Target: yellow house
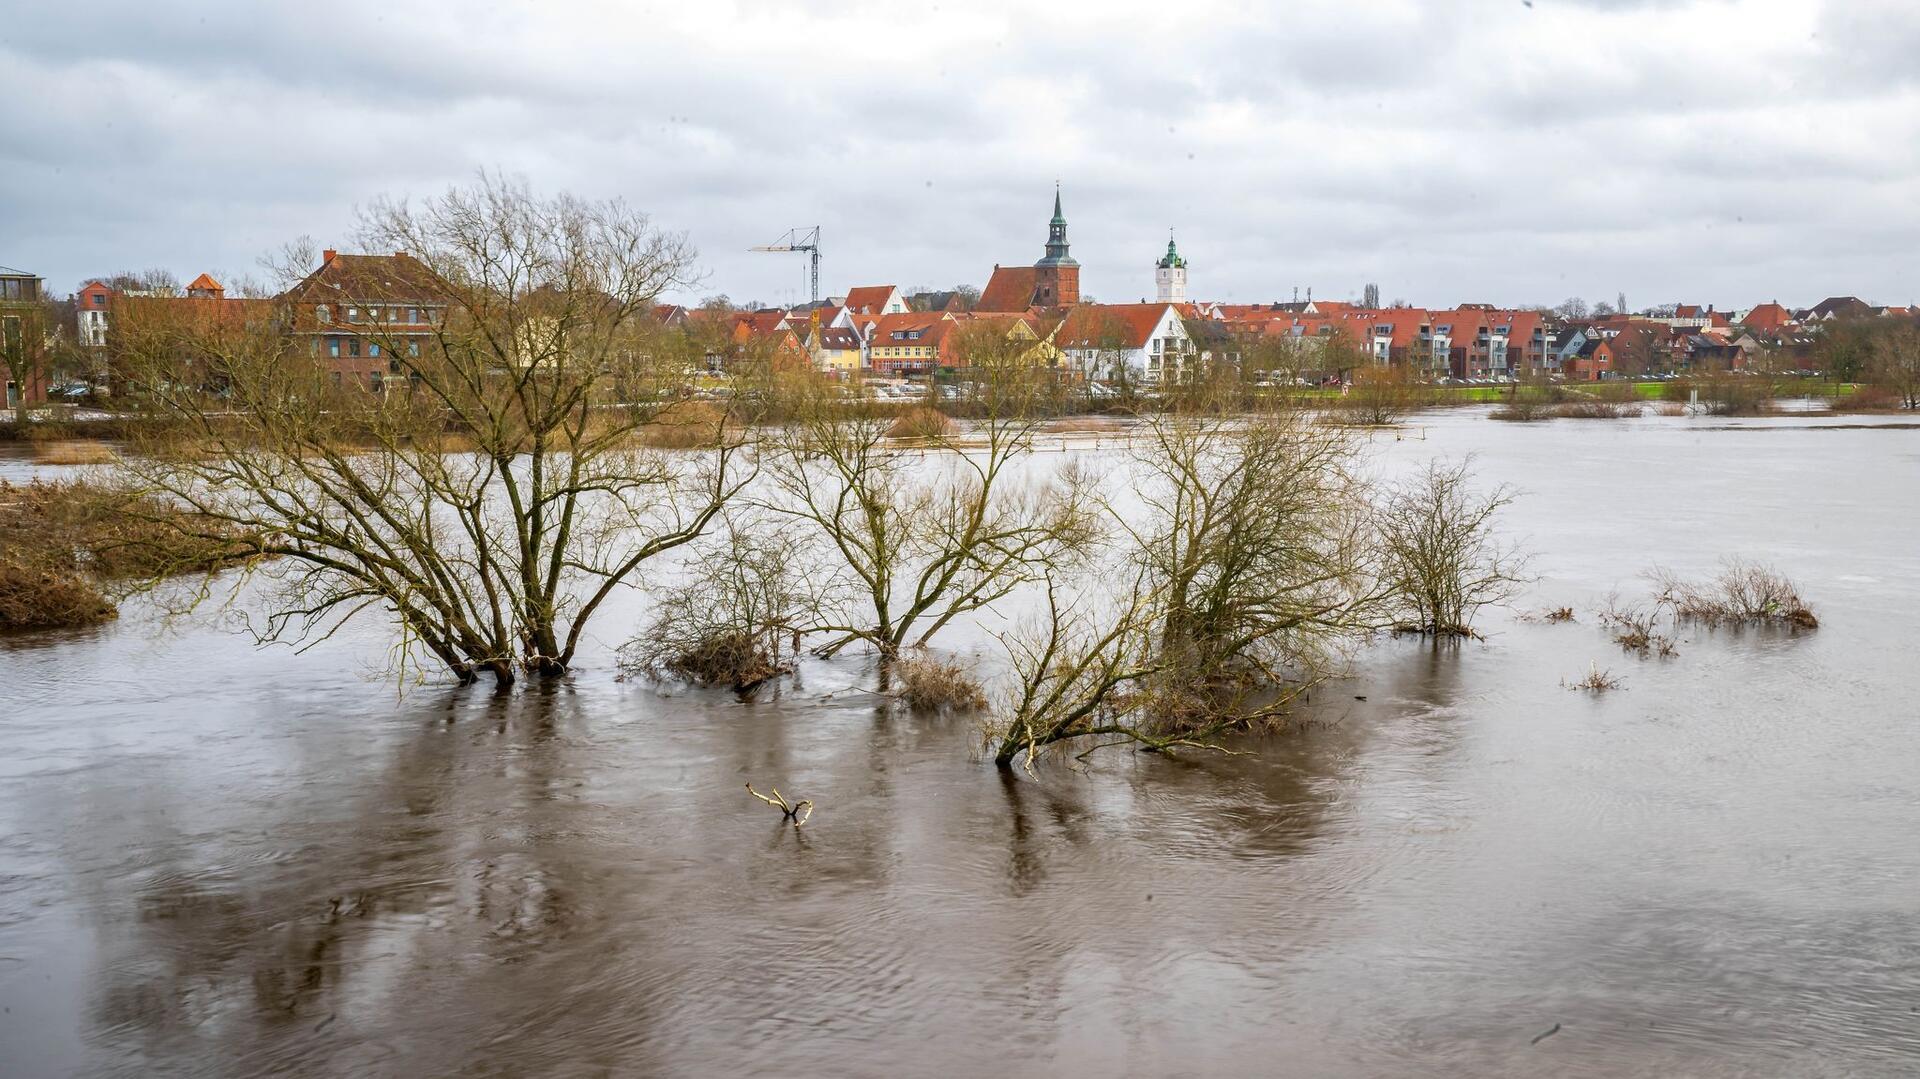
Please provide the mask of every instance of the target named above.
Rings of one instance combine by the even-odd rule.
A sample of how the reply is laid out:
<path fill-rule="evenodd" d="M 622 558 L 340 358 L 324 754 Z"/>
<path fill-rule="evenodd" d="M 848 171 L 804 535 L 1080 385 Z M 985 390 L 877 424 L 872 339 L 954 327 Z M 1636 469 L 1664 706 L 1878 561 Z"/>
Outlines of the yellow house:
<path fill-rule="evenodd" d="M 861 341 L 857 332 L 849 328 L 828 326 L 815 329 L 813 336 L 813 353 L 816 368 L 839 378 L 850 378 L 858 375 L 862 365 Z"/>

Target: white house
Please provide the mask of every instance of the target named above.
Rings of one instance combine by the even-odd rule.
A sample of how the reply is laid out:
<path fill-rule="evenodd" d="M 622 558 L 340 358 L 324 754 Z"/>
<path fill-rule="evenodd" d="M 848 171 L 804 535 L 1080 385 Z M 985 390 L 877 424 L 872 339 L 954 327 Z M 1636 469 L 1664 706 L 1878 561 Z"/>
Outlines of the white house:
<path fill-rule="evenodd" d="M 1176 306 L 1167 302 L 1105 305 L 1087 304 L 1073 306 L 1055 333 L 1052 341 L 1069 363 L 1079 368 L 1087 377 L 1098 380 L 1135 379 L 1151 383 L 1175 377 L 1192 361 L 1196 351 Z"/>

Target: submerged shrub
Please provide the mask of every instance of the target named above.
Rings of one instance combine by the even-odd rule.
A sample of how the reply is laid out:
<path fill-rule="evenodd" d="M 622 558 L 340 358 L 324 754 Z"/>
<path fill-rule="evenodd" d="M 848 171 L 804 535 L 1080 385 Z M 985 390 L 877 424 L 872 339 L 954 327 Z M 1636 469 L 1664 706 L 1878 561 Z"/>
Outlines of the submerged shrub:
<path fill-rule="evenodd" d="M 1584 419 L 1613 419 L 1637 417 L 1642 414 L 1642 405 L 1637 402 L 1596 400 L 1569 403 L 1558 406 L 1554 414 L 1565 418 Z"/>
<path fill-rule="evenodd" d="M 18 487 L 0 479 L 0 605 L 0 628 L 38 629 L 91 624 L 114 617 L 115 611 L 102 586 L 115 581 L 152 581 L 182 573 L 209 572 L 247 555 L 254 549 L 238 532 L 162 499 L 88 481 L 48 483 L 40 480 Z"/>
<path fill-rule="evenodd" d="M 44 564 L 32 565 L 18 559 L 10 552 L 0 558 L 0 631 L 52 629 L 85 626 L 113 619 L 118 612 L 92 581 L 78 572 Z"/>
<path fill-rule="evenodd" d="M 784 533 L 755 533 L 750 525 L 730 524 L 724 543 L 695 560 L 690 577 L 662 593 L 646 632 L 622 647 L 619 663 L 626 674 L 682 678 L 700 685 L 726 685 L 742 693 L 793 670 L 797 659 L 800 630 L 815 606 L 798 566 L 798 544 Z"/>
<path fill-rule="evenodd" d="M 1654 576 L 1660 587 L 1662 600 L 1670 604 L 1678 618 L 1712 626 L 1754 624 L 1770 624 L 1805 630 L 1817 629 L 1820 621 L 1801 598 L 1794 583 L 1770 565 L 1736 558 L 1725 561 L 1719 575 L 1706 582 L 1686 582 L 1665 569 L 1656 569 Z"/>
<path fill-rule="evenodd" d="M 1610 671 L 1599 669 L 1596 663 L 1591 663 L 1589 673 L 1577 681 L 1568 683 L 1563 680 L 1562 684 L 1573 690 L 1579 690 L 1598 693 L 1620 688 L 1622 684 L 1621 680 L 1611 675 Z"/>
<path fill-rule="evenodd" d="M 52 465 L 90 465 L 112 463 L 116 458 L 114 451 L 105 443 L 92 440 L 64 440 L 48 442 L 35 442 L 34 447 L 35 460 L 40 463 Z"/>
<path fill-rule="evenodd" d="M 904 412 L 893 421 L 886 433 L 888 438 L 930 440 L 950 437 L 957 432 L 957 426 L 952 419 L 935 409 L 924 406 L 916 406 Z"/>
<path fill-rule="evenodd" d="M 665 407 L 649 422 L 635 429 L 635 436 L 643 444 L 654 448 L 673 449 L 711 448 L 722 444 L 726 415 L 720 407 L 701 401 L 682 401 Z"/>
<path fill-rule="evenodd" d="M 913 711 L 927 713 L 946 711 L 970 712 L 984 709 L 988 702 L 980 683 L 960 661 L 940 659 L 924 651 L 915 651 L 904 656 L 894 665 L 893 674 L 902 681 L 898 695 Z"/>
<path fill-rule="evenodd" d="M 1612 632 L 1614 641 L 1624 649 L 1646 656 L 1651 654 L 1669 658 L 1678 652 L 1671 637 L 1661 632 L 1664 613 L 1668 605 L 1657 600 L 1652 606 L 1625 605 L 1613 598 L 1600 613 L 1601 622 Z"/>

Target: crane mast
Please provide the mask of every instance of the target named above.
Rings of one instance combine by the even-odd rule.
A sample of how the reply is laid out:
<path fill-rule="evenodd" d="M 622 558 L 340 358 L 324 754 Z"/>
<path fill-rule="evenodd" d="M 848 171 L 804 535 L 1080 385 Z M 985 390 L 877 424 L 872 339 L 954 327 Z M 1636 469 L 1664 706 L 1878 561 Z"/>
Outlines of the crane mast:
<path fill-rule="evenodd" d="M 809 227 L 798 227 L 791 229 L 772 244 L 754 246 L 748 250 L 755 252 L 803 252 L 809 255 L 810 303 L 817 304 L 819 299 L 820 243 L 820 225 Z"/>

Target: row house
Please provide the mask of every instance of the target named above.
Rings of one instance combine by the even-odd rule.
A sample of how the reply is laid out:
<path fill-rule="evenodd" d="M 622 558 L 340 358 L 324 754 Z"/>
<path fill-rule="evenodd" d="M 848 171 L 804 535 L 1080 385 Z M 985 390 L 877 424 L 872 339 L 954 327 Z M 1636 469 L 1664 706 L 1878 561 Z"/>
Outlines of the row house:
<path fill-rule="evenodd" d="M 4 377 L 4 393 L 0 395 L 0 404 L 10 409 L 45 402 L 47 394 L 47 374 L 44 361 L 45 344 L 48 328 L 44 324 L 44 282 L 39 276 L 25 271 L 0 266 L 0 377 Z"/>
<path fill-rule="evenodd" d="M 1403 365 L 1425 377 L 1502 378 L 1551 368 L 1555 361 L 1555 329 L 1540 312 L 1500 309 L 1478 304 L 1443 310 L 1404 307 L 1368 310 L 1347 305 L 1322 304 L 1327 313 L 1313 316 L 1261 309 L 1229 325 L 1271 333 L 1282 332 L 1304 339 L 1341 337 L 1376 364 Z"/>
<path fill-rule="evenodd" d="M 856 317 L 853 322 L 865 344 L 867 368 L 879 374 L 899 376 L 924 375 L 941 368 L 955 366 L 957 361 L 952 348 L 952 332 L 956 324 L 955 316 L 945 312 L 900 312 L 877 316 L 865 315 Z"/>
<path fill-rule="evenodd" d="M 402 359 L 419 356 L 444 324 L 449 304 L 444 284 L 429 267 L 404 251 L 386 255 L 344 254 L 331 249 L 323 252 L 321 266 L 276 299 L 285 332 L 306 343 L 307 353 L 319 359 L 333 384 L 382 392 L 387 381 L 402 375 Z"/>

